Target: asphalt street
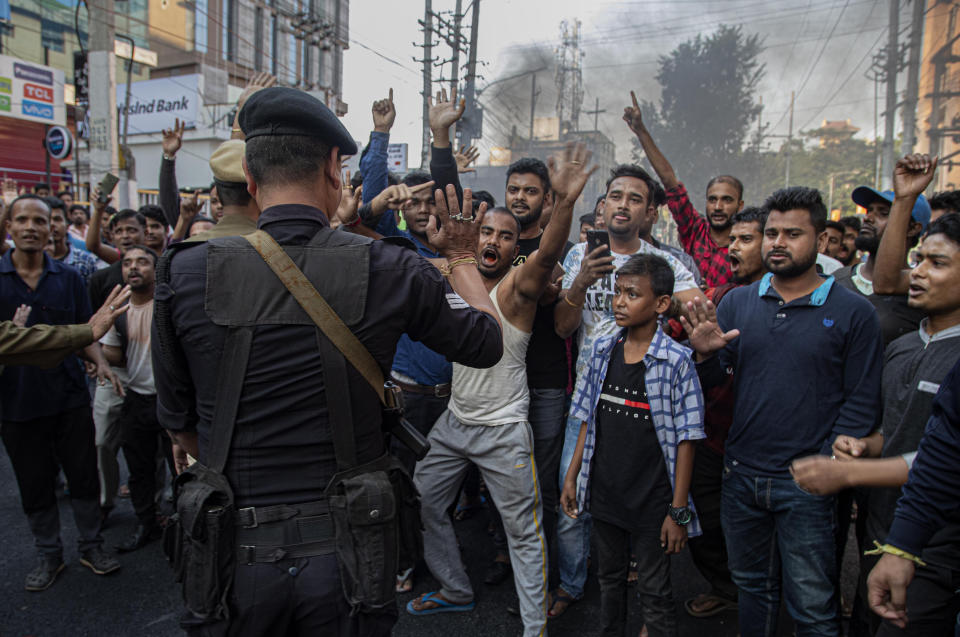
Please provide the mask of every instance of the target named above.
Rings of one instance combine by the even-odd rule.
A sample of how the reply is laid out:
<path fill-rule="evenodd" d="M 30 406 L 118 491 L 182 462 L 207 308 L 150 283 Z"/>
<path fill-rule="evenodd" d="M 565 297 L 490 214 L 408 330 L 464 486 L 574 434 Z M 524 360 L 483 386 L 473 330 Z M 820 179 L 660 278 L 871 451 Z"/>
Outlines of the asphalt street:
<path fill-rule="evenodd" d="M 36 558 L 27 522 L 22 510 L 10 462 L 5 452 L 0 452 L 0 569 L 0 637 L 95 637 L 108 636 L 181 637 L 177 621 L 181 602 L 179 591 L 157 541 L 132 554 L 121 555 L 122 570 L 109 576 L 97 576 L 78 563 L 76 534 L 68 498 L 60 498 L 61 524 L 67 567 L 53 586 L 43 593 L 28 593 L 23 588 L 24 577 L 34 567 Z M 522 627 L 519 618 L 507 612 L 507 607 L 515 605 L 516 596 L 510 580 L 494 588 L 482 584 L 485 568 L 495 554 L 484 511 L 473 518 L 456 524 L 466 564 L 478 598 L 474 612 L 411 617 L 401 607 L 416 594 L 435 589 L 428 574 L 418 574 L 413 593 L 400 596 L 401 612 L 394 634 L 398 637 L 467 637 L 519 635 Z M 672 579 L 680 624 L 680 635 L 700 637 L 731 637 L 737 634 L 736 613 L 729 611 L 707 619 L 692 618 L 682 609 L 682 601 L 708 588 L 685 551 L 672 559 Z M 548 625 L 552 636 L 597 634 L 599 622 L 599 590 L 592 572 L 584 599 Z M 132 530 L 135 520 L 129 500 L 120 500 L 104 531 L 108 548 L 121 541 Z M 642 624 L 638 600 L 632 606 L 630 634 L 638 633 Z M 781 622 L 780 635 L 792 635 L 792 628 L 787 621 Z M 855 574 L 846 569 L 845 584 L 848 589 Z"/>

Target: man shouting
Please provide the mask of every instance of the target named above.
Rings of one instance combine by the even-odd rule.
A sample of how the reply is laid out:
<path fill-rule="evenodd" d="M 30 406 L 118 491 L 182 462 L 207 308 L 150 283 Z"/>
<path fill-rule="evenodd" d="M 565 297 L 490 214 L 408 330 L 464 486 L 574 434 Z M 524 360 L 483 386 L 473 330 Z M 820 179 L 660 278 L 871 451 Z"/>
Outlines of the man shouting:
<path fill-rule="evenodd" d="M 507 208 L 495 208 L 484 213 L 477 252 L 480 259 L 478 267 L 503 325 L 504 354 L 497 365 L 486 370 L 453 363 L 453 393 L 448 407 L 434 426 L 429 437 L 431 451 L 417 466 L 415 481 L 422 495 L 422 516 L 425 529 L 425 562 L 440 584 L 440 590 L 422 595 L 408 604 L 407 611 L 415 615 L 472 610 L 474 594 L 462 564 L 454 531 L 446 509 L 455 496 L 470 463 L 476 464 L 501 515 L 509 549 L 525 636 L 543 635 L 546 621 L 546 545 L 542 527 L 542 509 L 537 472 L 533 456 L 533 438 L 528 420 L 529 395 L 525 359 L 538 302 L 549 281 L 569 234 L 574 204 L 594 169 L 585 168 L 590 156 L 582 145 L 570 146 L 550 163 L 550 180 L 554 193 L 555 209 L 538 247 L 521 266 L 513 267 L 521 226 L 515 215 Z"/>

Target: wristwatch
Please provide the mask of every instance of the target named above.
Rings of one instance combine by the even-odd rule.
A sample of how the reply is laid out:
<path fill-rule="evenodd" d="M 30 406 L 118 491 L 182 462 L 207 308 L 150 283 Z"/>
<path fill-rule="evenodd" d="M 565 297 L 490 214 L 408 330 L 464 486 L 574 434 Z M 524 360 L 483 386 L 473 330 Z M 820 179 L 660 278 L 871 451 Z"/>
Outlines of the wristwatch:
<path fill-rule="evenodd" d="M 692 512 L 688 506 L 678 507 L 669 506 L 669 514 L 672 520 L 677 524 L 681 526 L 685 526 L 691 522 L 693 517 Z"/>

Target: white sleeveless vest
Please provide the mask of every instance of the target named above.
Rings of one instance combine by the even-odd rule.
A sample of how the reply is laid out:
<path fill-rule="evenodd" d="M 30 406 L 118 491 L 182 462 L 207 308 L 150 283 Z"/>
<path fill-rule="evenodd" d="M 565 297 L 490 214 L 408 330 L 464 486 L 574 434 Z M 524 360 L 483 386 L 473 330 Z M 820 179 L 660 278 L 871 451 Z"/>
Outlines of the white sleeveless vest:
<path fill-rule="evenodd" d="M 528 420 L 529 394 L 526 369 L 526 353 L 531 334 L 517 329 L 505 319 L 499 307 L 496 296 L 501 281 L 489 293 L 500 319 L 503 335 L 503 354 L 499 362 L 491 368 L 483 369 L 468 367 L 457 363 L 453 363 L 452 391 L 449 409 L 459 421 L 470 425 L 494 426 Z"/>

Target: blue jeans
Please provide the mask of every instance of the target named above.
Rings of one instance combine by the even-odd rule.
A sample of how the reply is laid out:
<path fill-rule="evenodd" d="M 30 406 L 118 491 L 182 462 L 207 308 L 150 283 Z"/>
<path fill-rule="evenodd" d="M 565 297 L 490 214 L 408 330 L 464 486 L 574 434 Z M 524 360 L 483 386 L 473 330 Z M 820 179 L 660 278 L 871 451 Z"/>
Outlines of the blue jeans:
<path fill-rule="evenodd" d="M 590 535 L 592 524 L 592 519 L 588 512 L 582 512 L 574 519 L 561 512 L 558 517 L 557 534 L 557 557 L 561 588 L 577 600 L 582 597 L 587 576 L 587 563 L 590 550 Z M 560 463 L 559 480 L 562 485 L 574 453 L 581 425 L 581 421 L 568 417 Z"/>
<path fill-rule="evenodd" d="M 751 475 L 733 459 L 726 458 L 724 462 L 721 517 L 729 554 L 729 564 L 733 579 L 739 590 L 739 622 L 742 637 L 772 637 L 776 634 L 781 594 L 781 571 L 787 609 L 795 622 L 797 637 L 840 635 L 834 534 L 836 510 L 833 496 L 818 496 L 803 492 L 790 478 L 770 478 Z"/>

